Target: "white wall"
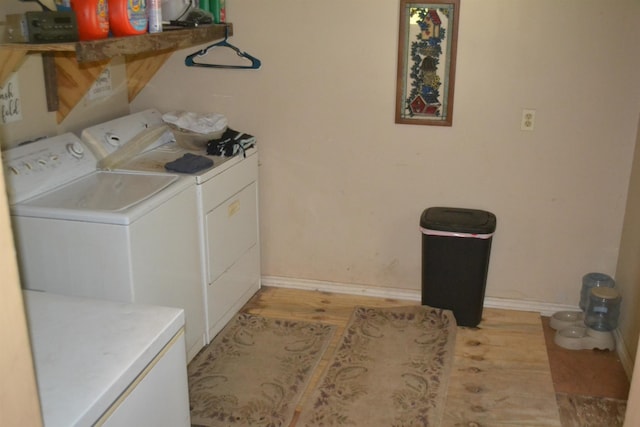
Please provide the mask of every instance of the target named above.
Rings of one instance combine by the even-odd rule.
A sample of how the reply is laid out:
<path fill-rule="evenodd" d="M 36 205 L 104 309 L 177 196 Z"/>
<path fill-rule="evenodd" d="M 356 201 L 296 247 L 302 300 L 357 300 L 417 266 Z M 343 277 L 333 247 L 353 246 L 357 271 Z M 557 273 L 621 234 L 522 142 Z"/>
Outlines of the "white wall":
<path fill-rule="evenodd" d="M 636 73 L 640 68 L 640 3 L 633 0 L 617 0 L 614 7 L 592 0 L 463 0 L 461 8 L 453 127 L 449 128 L 394 124 L 398 14 L 398 2 L 374 1 L 234 0 L 227 3 L 228 15 L 236 30 L 231 42 L 264 61 L 258 72 L 184 67 L 184 56 L 195 49 L 177 52 L 132 104 L 132 111 L 148 107 L 224 112 L 233 127 L 258 135 L 261 152 L 261 225 L 264 275 L 278 276 L 411 289 L 420 288 L 420 235 L 417 221 L 424 207 L 450 205 L 491 210 L 498 218 L 487 287 L 488 296 L 577 305 L 582 275 L 593 270 L 615 275 L 640 99 Z M 521 109 L 537 109 L 535 132 L 520 131 Z"/>
<path fill-rule="evenodd" d="M 3 350 L 0 354 L 0 407 L 2 411 L 2 425 L 8 425 L 38 427 L 42 426 L 42 420 L 29 338 L 27 321 L 23 308 L 23 297 L 20 287 L 19 276 L 7 202 L 6 198 L 0 198 L 0 338 L 3 343 Z M 5 192 L 5 185 L 4 176 L 0 174 L 0 192 Z"/>
<path fill-rule="evenodd" d="M 640 311 L 636 309 L 640 304 L 640 176 L 640 126 L 639 128 L 630 181 L 620 252 L 616 273 L 617 287 L 623 296 L 621 305 L 620 326 L 627 352 L 631 355 L 633 359 L 637 359 L 638 334 L 640 333 Z"/>
<path fill-rule="evenodd" d="M 185 68 L 182 60 L 193 48 L 175 54 L 132 105 L 133 112 L 148 107 L 224 112 L 234 127 L 258 135 L 261 152 L 261 225 L 264 274 L 417 290 L 420 285 L 420 238 L 417 219 L 424 208 L 443 204 L 492 210 L 498 217 L 487 290 L 488 296 L 577 305 L 581 276 L 590 270 L 615 274 L 625 297 L 621 325 L 627 340 L 637 339 L 636 301 L 635 244 L 633 221 L 626 221 L 621 260 L 617 263 L 637 127 L 640 97 L 637 75 L 640 68 L 640 3 L 635 0 L 616 0 L 606 3 L 593 0 L 462 0 L 453 128 L 393 124 L 398 18 L 398 1 L 229 0 L 226 7 L 237 34 L 230 41 L 263 60 L 263 68 L 257 72 Z M 84 102 L 59 126 L 53 113 L 46 112 L 39 56 L 33 55 L 19 70 L 25 115 L 23 122 L 0 126 L 0 142 L 4 147 L 35 136 L 71 130 L 127 112 L 122 82 L 116 77 L 114 97 L 103 102 Z M 522 108 L 537 109 L 535 132 L 519 131 Z M 0 3 L 0 15 L 37 6 L 30 3 Z M 634 195 L 627 212 L 628 219 L 637 208 Z M 122 75 L 121 62 L 115 61 L 116 75 Z"/>
<path fill-rule="evenodd" d="M 133 111 L 148 107 L 224 112 L 234 127 L 258 135 L 261 152 L 261 227 L 265 275 L 417 290 L 420 286 L 420 237 L 417 218 L 428 206 L 451 205 L 492 210 L 498 217 L 487 290 L 487 296 L 576 305 L 582 275 L 593 270 L 615 275 L 636 131 L 640 93 L 636 76 L 640 63 L 639 3 L 632 0 L 617 0 L 613 9 L 592 0 L 464 0 L 461 8 L 454 120 L 452 128 L 394 124 L 398 16 L 398 2 L 281 0 L 273 1 L 232 0 L 228 5 L 228 16 L 237 33 L 230 41 L 264 61 L 259 71 L 216 70 L 184 67 L 183 58 L 195 48 L 176 53 L 132 104 Z M 114 93 L 108 100 L 83 100 L 65 121 L 56 125 L 55 114 L 46 111 L 40 56 L 31 54 L 18 73 L 24 110 L 24 120 L 0 127 L 0 139 L 5 146 L 38 136 L 72 130 L 128 112 L 122 60 L 113 61 Z M 522 107 L 537 109 L 535 132 L 523 132 L 519 128 Z M 35 5 L 24 3 L 0 6 L 0 14 Z M 623 321 L 627 323 L 632 308 L 623 304 Z"/>

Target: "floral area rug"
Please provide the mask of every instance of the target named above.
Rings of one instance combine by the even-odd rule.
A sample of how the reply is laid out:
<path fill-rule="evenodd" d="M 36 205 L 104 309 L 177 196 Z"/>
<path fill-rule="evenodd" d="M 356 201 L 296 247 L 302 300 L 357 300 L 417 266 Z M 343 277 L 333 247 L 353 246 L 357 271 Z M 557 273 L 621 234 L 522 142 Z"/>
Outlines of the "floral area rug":
<path fill-rule="evenodd" d="M 389 308 L 356 308 L 343 335 L 342 339 L 317 388 L 303 406 L 295 427 L 322 426 L 382 426 L 395 427 L 440 426 L 443 415 L 449 376 L 453 360 L 456 326 L 453 312 L 424 306 Z"/>
<path fill-rule="evenodd" d="M 219 333 L 209 346 L 195 357 L 188 367 L 192 426 L 245 426 L 284 427 L 289 426 L 298 402 L 335 331 L 335 326 L 297 321 L 270 319 L 248 314 L 239 314 Z"/>

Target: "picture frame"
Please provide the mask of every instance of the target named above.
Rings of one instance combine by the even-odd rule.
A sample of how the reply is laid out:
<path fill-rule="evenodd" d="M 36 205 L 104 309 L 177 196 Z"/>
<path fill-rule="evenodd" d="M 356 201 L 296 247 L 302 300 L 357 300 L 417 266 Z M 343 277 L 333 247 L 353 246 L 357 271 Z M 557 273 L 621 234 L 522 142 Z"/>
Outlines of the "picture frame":
<path fill-rule="evenodd" d="M 395 122 L 399 124 L 433 125 L 438 126 L 453 126 L 453 109 L 460 0 L 401 0 L 400 9 Z"/>

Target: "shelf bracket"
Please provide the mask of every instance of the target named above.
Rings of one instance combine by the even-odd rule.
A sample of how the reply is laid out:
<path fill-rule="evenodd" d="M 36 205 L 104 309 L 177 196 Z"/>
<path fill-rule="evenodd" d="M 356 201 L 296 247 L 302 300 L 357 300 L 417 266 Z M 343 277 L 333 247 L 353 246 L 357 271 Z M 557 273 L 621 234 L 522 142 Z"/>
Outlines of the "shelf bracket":
<path fill-rule="evenodd" d="M 89 64 L 79 64 L 74 54 L 57 52 L 54 57 L 56 77 L 56 86 L 55 90 L 58 99 L 57 120 L 60 124 L 87 92 L 109 63 L 109 59 Z"/>
<path fill-rule="evenodd" d="M 19 50 L 6 50 L 2 49 L 0 52 L 0 86 L 4 86 L 7 81 L 13 72 L 17 70 L 25 57 L 27 52 Z"/>
<path fill-rule="evenodd" d="M 128 94 L 128 99 L 131 103 L 135 98 L 165 62 L 172 55 L 173 51 L 166 51 L 164 52 L 157 52 L 153 54 L 130 56 L 126 56 L 126 67 Z"/>
<path fill-rule="evenodd" d="M 43 70 L 47 107 L 47 111 L 52 112 L 57 111 L 59 107 L 59 102 L 57 90 L 57 75 L 54 55 L 49 52 L 42 53 Z"/>

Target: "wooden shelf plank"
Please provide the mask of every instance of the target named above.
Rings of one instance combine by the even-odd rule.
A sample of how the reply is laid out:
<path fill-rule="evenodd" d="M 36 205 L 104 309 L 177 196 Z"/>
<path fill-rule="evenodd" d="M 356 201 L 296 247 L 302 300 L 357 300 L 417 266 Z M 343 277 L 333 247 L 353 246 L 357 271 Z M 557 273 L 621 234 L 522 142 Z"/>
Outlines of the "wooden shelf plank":
<path fill-rule="evenodd" d="M 0 51 L 22 52 L 24 54 L 31 52 L 74 52 L 76 43 L 61 43 L 43 44 L 21 43 L 0 43 Z M 76 42 L 80 44 L 84 42 Z"/>
<path fill-rule="evenodd" d="M 220 24 L 194 28 L 166 31 L 159 33 L 107 39 L 77 43 L 75 51 L 79 63 L 99 61 L 121 55 L 133 55 L 171 50 L 176 50 L 205 43 L 212 40 L 224 38 L 226 27 L 229 35 L 233 35 L 233 24 Z"/>
<path fill-rule="evenodd" d="M 176 50 L 205 43 L 212 40 L 224 38 L 225 33 L 230 37 L 233 33 L 233 24 L 227 23 L 189 28 L 170 30 L 158 33 L 124 37 L 115 37 L 98 40 L 64 43 L 41 44 L 21 43 L 0 43 L 0 59 L 4 59 L 10 55 L 23 55 L 27 53 L 60 52 L 75 52 L 79 63 L 95 62 L 123 55 L 133 55 L 166 50 Z"/>
<path fill-rule="evenodd" d="M 0 43 L 0 87 L 4 84 L 9 77 L 19 66 L 27 53 L 40 53 L 46 56 L 44 63 L 45 75 L 49 71 L 52 76 L 45 76 L 47 92 L 47 102 L 50 109 L 54 108 L 58 110 L 57 118 L 59 124 L 82 98 L 112 58 L 125 55 L 127 66 L 128 88 L 129 101 L 133 100 L 163 64 L 173 51 L 207 43 L 211 41 L 233 35 L 233 24 L 227 23 L 188 28 L 167 30 L 160 33 L 67 43 L 38 44 L 24 43 Z"/>

